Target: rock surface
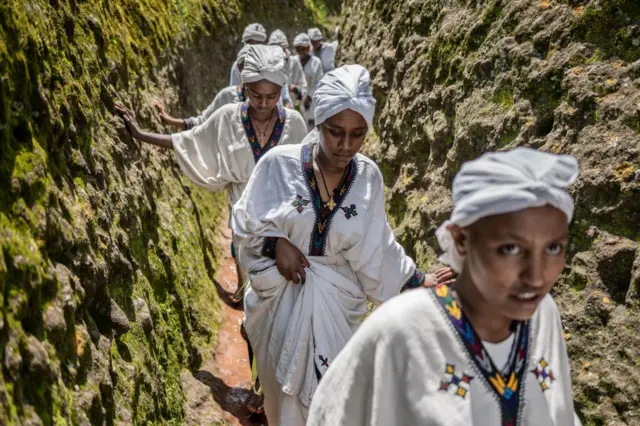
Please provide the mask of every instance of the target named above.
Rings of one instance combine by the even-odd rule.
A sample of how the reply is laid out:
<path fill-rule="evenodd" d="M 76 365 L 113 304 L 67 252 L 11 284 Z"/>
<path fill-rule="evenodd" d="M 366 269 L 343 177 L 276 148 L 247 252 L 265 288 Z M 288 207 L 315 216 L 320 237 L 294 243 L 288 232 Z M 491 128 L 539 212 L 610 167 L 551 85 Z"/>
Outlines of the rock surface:
<path fill-rule="evenodd" d="M 491 0 L 487 1 L 439 0 L 412 1 L 345 0 L 342 13 L 341 63 L 359 62 L 371 70 L 377 101 L 377 126 L 365 149 L 380 164 L 388 189 L 389 215 L 404 246 L 423 268 L 435 265 L 439 249 L 433 232 L 451 211 L 450 186 L 461 164 L 487 151 L 526 146 L 577 156 L 582 170 L 580 180 L 570 189 L 576 200 L 576 218 L 571 228 L 572 246 L 567 260 L 569 267 L 554 291 L 562 312 L 571 359 L 577 410 L 586 425 L 640 425 L 640 249 L 640 24 L 640 10 L 636 0 Z"/>
<path fill-rule="evenodd" d="M 207 107 L 218 90 L 226 86 L 243 27 L 250 22 L 261 21 L 272 31 L 276 21 L 292 33 L 311 25 L 319 15 L 312 2 L 296 4 L 279 0 L 128 1 L 10 0 L 0 6 L 0 292 L 0 425 L 93 425 L 182 424 L 194 414 L 185 412 L 184 371 L 195 370 L 209 353 L 217 332 L 218 299 L 212 279 L 218 257 L 214 244 L 221 213 L 226 208 L 224 198 L 195 188 L 181 173 L 171 154 L 131 140 L 112 107 L 118 99 L 134 109 L 143 128 L 166 132 L 172 130 L 160 125 L 150 101 L 160 98 L 173 116 L 187 116 Z"/>

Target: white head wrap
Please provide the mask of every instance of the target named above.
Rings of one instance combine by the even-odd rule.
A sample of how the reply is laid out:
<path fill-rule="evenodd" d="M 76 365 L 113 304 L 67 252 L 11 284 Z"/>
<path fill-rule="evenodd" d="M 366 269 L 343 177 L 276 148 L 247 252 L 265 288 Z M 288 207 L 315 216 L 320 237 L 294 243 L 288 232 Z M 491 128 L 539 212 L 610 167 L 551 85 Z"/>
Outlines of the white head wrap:
<path fill-rule="evenodd" d="M 295 47 L 306 47 L 311 46 L 311 41 L 308 35 L 304 33 L 300 33 L 294 38 L 293 45 Z"/>
<path fill-rule="evenodd" d="M 257 45 L 251 45 L 248 49 L 244 62 L 244 67 L 242 73 L 242 80 L 251 83 L 263 80 L 267 80 L 276 84 L 282 87 L 287 83 L 287 76 L 285 72 L 285 55 L 283 50 L 279 46 Z"/>
<path fill-rule="evenodd" d="M 238 64 L 243 62 L 246 57 L 247 54 L 251 45 L 244 45 L 240 50 L 237 55 L 237 62 Z"/>
<path fill-rule="evenodd" d="M 325 39 L 325 38 L 320 29 L 318 28 L 311 28 L 309 29 L 308 30 L 308 35 L 311 41 L 321 41 Z"/>
<path fill-rule="evenodd" d="M 289 47 L 289 43 L 287 38 L 284 32 L 279 29 L 276 29 L 270 34 L 268 42 L 269 45 L 274 45 L 279 46 L 283 49 L 288 49 Z"/>
<path fill-rule="evenodd" d="M 315 125 L 319 125 L 331 117 L 345 110 L 350 109 L 362 115 L 371 131 L 376 103 L 370 85 L 370 76 L 368 70 L 359 65 L 345 65 L 326 74 L 320 81 L 313 95 Z"/>
<path fill-rule="evenodd" d="M 244 30 L 242 38 L 242 42 L 246 43 L 251 40 L 263 43 L 267 40 L 267 33 L 265 27 L 258 23 L 254 23 L 247 26 Z"/>
<path fill-rule="evenodd" d="M 484 154 L 476 160 L 465 163 L 454 179 L 452 192 L 454 204 L 454 208 L 450 218 L 439 227 L 436 233 L 439 244 L 444 253 L 440 258 L 443 263 L 447 264 L 458 273 L 462 272 L 463 260 L 458 254 L 451 234 L 447 227 L 453 223 L 463 228 L 485 217 L 515 212 L 529 208 L 540 207 L 548 204 L 560 210 L 566 214 L 569 223 L 573 217 L 574 201 L 565 189 L 577 179 L 579 172 L 578 163 L 574 157 L 566 155 L 557 155 L 522 147 L 506 152 Z"/>

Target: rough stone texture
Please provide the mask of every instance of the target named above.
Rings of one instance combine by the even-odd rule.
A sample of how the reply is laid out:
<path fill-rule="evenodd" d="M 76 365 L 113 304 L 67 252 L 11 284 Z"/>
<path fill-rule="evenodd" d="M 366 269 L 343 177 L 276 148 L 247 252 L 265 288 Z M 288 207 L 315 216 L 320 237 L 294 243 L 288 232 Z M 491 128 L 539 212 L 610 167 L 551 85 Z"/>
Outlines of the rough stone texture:
<path fill-rule="evenodd" d="M 319 15 L 313 1 L 273 0 L 78 1 L 64 0 L 8 0 L 0 6 L 0 302 L 0 424 L 88 425 L 181 424 L 185 421 L 185 396 L 180 377 L 185 368 L 197 368 L 216 336 L 218 300 L 212 280 L 216 263 L 215 234 L 224 204 L 223 195 L 214 196 L 191 185 L 176 165 L 171 153 L 133 142 L 112 110 L 116 98 L 133 107 L 143 128 L 169 131 L 160 125 L 149 103 L 156 97 L 164 100 L 169 111 L 180 117 L 206 107 L 218 89 L 225 87 L 241 30 L 248 22 L 263 21 L 271 30 L 275 21 L 293 31 L 308 27 Z"/>
<path fill-rule="evenodd" d="M 403 244 L 423 268 L 435 265 L 438 249 L 433 231 L 451 213 L 450 185 L 461 164 L 487 151 L 527 146 L 576 155 L 583 170 L 579 181 L 571 190 L 576 199 L 576 218 L 571 228 L 572 241 L 567 270 L 554 291 L 563 315 L 574 380 L 577 408 L 586 425 L 640 425 L 640 265 L 638 245 L 640 236 L 640 9 L 636 0 L 489 0 L 485 1 L 441 0 L 410 1 L 394 0 L 346 0 L 342 12 L 342 62 L 358 62 L 370 68 L 378 101 L 376 133 L 369 139 L 365 150 L 380 164 L 388 189 L 389 215 Z"/>

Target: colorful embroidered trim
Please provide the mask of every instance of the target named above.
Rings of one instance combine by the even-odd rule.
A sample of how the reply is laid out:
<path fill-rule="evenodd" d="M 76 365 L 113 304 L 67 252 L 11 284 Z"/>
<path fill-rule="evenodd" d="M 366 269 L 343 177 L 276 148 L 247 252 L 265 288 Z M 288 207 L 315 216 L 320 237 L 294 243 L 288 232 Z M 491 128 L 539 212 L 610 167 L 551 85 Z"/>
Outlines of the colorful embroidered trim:
<path fill-rule="evenodd" d="M 296 197 L 292 203 L 291 203 L 293 207 L 295 207 L 298 212 L 298 213 L 302 213 L 303 210 L 305 206 L 307 206 L 310 201 L 305 199 L 300 195 L 296 195 Z"/>
<path fill-rule="evenodd" d="M 261 255 L 275 260 L 276 250 L 277 237 L 265 237 L 263 241 L 261 252 Z"/>
<path fill-rule="evenodd" d="M 543 357 L 537 364 L 535 369 L 530 371 L 535 374 L 537 380 L 540 385 L 543 392 L 547 390 L 551 385 L 555 378 L 547 362 Z"/>
<path fill-rule="evenodd" d="M 444 312 L 452 324 L 473 362 L 482 375 L 488 387 L 492 389 L 500 405 L 503 426 L 514 426 L 520 423 L 522 407 L 522 397 L 524 389 L 524 375 L 526 370 L 528 351 L 530 322 L 521 322 L 517 323 L 514 341 L 505 370 L 501 371 L 497 369 L 482 344 L 481 340 L 454 299 L 447 285 L 441 284 L 433 288 L 433 293 Z"/>
<path fill-rule="evenodd" d="M 245 98 L 244 91 L 242 85 L 238 85 L 236 89 L 237 89 L 237 95 L 240 103 L 241 102 L 245 102 L 246 99 Z"/>
<path fill-rule="evenodd" d="M 351 204 L 350 206 L 346 207 L 341 207 L 341 208 L 343 211 L 347 220 L 358 215 L 357 213 L 356 206 L 355 204 Z"/>
<path fill-rule="evenodd" d="M 468 375 L 464 372 L 462 377 L 455 375 L 455 365 L 451 364 L 446 364 L 445 371 L 445 379 L 441 381 L 439 391 L 448 392 L 452 387 L 455 395 L 459 396 L 464 399 L 469 391 L 470 387 L 470 383 L 474 377 Z"/>
<path fill-rule="evenodd" d="M 301 152 L 302 171 L 306 181 L 307 187 L 316 216 L 312 234 L 310 241 L 309 252 L 309 256 L 325 256 L 326 243 L 332 220 L 338 208 L 331 210 L 325 207 L 323 204 L 313 167 L 313 157 L 312 152 L 314 145 L 302 145 Z M 357 162 L 354 157 L 349 164 L 342 180 L 333 192 L 333 200 L 339 208 L 345 199 L 358 173 Z"/>
<path fill-rule="evenodd" d="M 264 147 L 261 147 L 252 124 L 248 113 L 249 101 L 245 101 L 241 107 L 241 115 L 242 123 L 256 163 L 272 148 L 278 145 L 282 135 L 286 119 L 286 110 L 280 105 L 276 105 L 278 117 L 270 137 Z"/>
<path fill-rule="evenodd" d="M 405 283 L 400 290 L 401 293 L 407 290 L 416 288 L 420 287 L 424 285 L 425 275 L 422 271 L 416 268 L 413 274 Z"/>

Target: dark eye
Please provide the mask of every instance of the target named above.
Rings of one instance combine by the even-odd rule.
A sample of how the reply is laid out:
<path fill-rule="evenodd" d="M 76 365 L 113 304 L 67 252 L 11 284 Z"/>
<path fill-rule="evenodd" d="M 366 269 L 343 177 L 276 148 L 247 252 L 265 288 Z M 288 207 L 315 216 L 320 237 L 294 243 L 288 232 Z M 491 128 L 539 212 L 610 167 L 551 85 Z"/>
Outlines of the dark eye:
<path fill-rule="evenodd" d="M 546 253 L 551 256 L 556 256 L 560 254 L 563 250 L 564 247 L 560 244 L 555 243 L 548 246 L 545 250 Z"/>
<path fill-rule="evenodd" d="M 499 248 L 499 252 L 504 255 L 510 256 L 514 256 L 519 254 L 521 249 L 518 245 L 514 244 L 509 244 L 502 246 Z"/>
<path fill-rule="evenodd" d="M 355 138 L 360 138 L 366 134 L 366 131 L 358 131 L 353 133 L 352 132 L 352 137 Z"/>
<path fill-rule="evenodd" d="M 340 137 L 342 136 L 342 132 L 338 130 L 333 129 L 329 129 L 330 134 L 335 137 Z"/>

